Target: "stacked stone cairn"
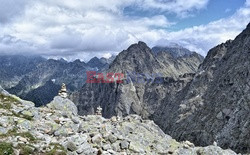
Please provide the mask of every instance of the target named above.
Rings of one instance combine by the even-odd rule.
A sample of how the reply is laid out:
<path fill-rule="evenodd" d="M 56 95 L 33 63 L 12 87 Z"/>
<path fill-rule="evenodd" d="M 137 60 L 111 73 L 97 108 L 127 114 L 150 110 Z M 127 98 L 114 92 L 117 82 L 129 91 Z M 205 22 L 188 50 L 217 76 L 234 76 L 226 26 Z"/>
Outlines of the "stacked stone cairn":
<path fill-rule="evenodd" d="M 63 98 L 67 98 L 68 94 L 67 96 L 67 92 L 66 85 L 63 83 L 61 87 L 61 89 L 58 94 L 60 96 Z"/>

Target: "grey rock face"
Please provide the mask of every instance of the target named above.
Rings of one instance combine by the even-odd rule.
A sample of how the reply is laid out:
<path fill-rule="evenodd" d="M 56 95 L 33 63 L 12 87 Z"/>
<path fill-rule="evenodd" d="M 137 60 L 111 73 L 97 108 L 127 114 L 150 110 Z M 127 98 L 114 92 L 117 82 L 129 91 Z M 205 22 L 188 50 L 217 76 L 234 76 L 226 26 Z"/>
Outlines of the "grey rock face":
<path fill-rule="evenodd" d="M 46 105 L 50 108 L 56 110 L 64 110 L 61 112 L 71 115 L 77 115 L 78 111 L 77 108 L 74 103 L 70 100 L 66 98 L 63 98 L 59 96 L 56 96 L 53 101 Z"/>
<path fill-rule="evenodd" d="M 84 87 L 79 91 L 74 93 L 71 97 L 76 104 L 80 115 L 91 114 L 95 114 L 96 108 L 100 105 L 103 110 L 103 116 L 109 118 L 115 115 L 124 116 L 131 114 L 136 114 L 140 115 L 144 118 L 150 118 L 155 112 L 164 100 L 164 98 L 171 98 L 183 88 L 191 79 L 192 75 L 184 77 L 179 80 L 175 80 L 172 78 L 161 78 L 162 83 L 153 83 L 149 82 L 144 85 L 142 84 L 136 84 L 132 83 L 128 84 L 118 84 L 114 83 L 108 84 L 89 84 Z"/>
<path fill-rule="evenodd" d="M 250 51 L 250 27 L 248 26 L 235 40 L 224 43 L 210 50 L 206 58 L 199 69 L 191 83 L 189 84 L 172 100 L 173 104 L 163 104 L 158 111 L 160 114 L 153 119 L 159 124 L 167 133 L 180 140 L 189 140 L 195 143 L 203 146 L 211 144 L 216 141 L 219 146 L 226 148 L 230 148 L 238 152 L 244 153 L 249 152 L 250 144 L 249 138 L 250 130 L 249 122 L 250 84 Z"/>

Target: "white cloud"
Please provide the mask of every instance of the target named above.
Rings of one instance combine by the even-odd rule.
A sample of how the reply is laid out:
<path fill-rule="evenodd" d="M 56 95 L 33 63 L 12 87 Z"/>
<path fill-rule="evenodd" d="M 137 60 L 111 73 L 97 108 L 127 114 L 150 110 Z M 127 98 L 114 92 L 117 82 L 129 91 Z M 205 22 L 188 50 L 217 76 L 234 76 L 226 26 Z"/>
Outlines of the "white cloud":
<path fill-rule="evenodd" d="M 249 0 L 247 0 L 245 7 L 238 10 L 232 17 L 219 20 L 208 24 L 185 29 L 175 32 L 168 32 L 167 28 L 175 24 L 169 21 L 164 15 L 157 15 L 150 17 L 143 17 L 127 16 L 123 14 L 124 8 L 131 6 L 136 7 L 137 11 L 156 11 L 160 14 L 163 12 L 175 13 L 179 17 L 189 16 L 194 11 L 205 8 L 209 0 L 174 0 L 103 0 L 74 0 L 70 1 L 54 0 L 36 0 L 32 1 L 24 0 L 22 5 L 14 6 L 20 8 L 9 15 L 0 15 L 0 17 L 10 18 L 12 20 L 5 20 L 5 24 L 0 25 L 0 54 L 4 52 L 19 53 L 35 53 L 44 55 L 48 57 L 62 57 L 70 59 L 79 58 L 86 60 L 94 56 L 106 56 L 125 49 L 131 44 L 141 40 L 146 42 L 151 46 L 156 45 L 159 41 L 163 42 L 167 40 L 177 42 L 184 46 L 197 51 L 205 55 L 209 48 L 230 38 L 233 39 L 245 26 L 249 21 Z M 6 10 L 11 8 L 9 3 Z M 13 41 L 7 44 L 8 39 Z M 15 2 L 11 0 L 9 2 Z"/>
<path fill-rule="evenodd" d="M 144 2 L 142 5 L 143 7 L 148 8 L 152 8 L 159 9 L 163 11 L 173 12 L 177 14 L 177 15 L 181 17 L 185 17 L 191 14 L 189 14 L 189 13 L 194 10 L 198 10 L 202 9 L 206 7 L 209 1 L 209 0 L 172 0 L 144 0 Z"/>
<path fill-rule="evenodd" d="M 246 6 L 250 6 L 250 0 L 246 0 Z"/>
<path fill-rule="evenodd" d="M 211 22 L 207 25 L 195 26 L 191 28 L 187 28 L 181 31 L 168 33 L 166 38 L 170 39 L 169 40 L 177 42 L 182 45 L 192 50 L 196 51 L 205 56 L 206 55 L 208 50 L 214 46 L 215 46 L 230 39 L 234 39 L 246 26 L 250 21 L 250 7 L 246 5 L 238 10 L 235 14 L 230 17 Z"/>
<path fill-rule="evenodd" d="M 95 52 L 97 53 L 102 51 L 113 52 L 119 51 L 138 40 L 135 34 L 150 31 L 150 27 L 168 27 L 171 23 L 167 20 L 165 16 L 154 16 L 151 18 L 146 17 L 142 18 L 136 17 L 131 18 L 122 15 L 116 12 L 120 6 L 125 4 L 115 0 L 108 3 L 101 1 L 96 1 L 96 6 L 89 2 L 74 6 L 82 1 L 75 0 L 74 4 L 66 2 L 59 3 L 59 1 L 35 1 L 29 6 L 33 6 L 24 11 L 22 18 L 19 18 L 12 22 L 2 27 L 3 32 L 0 32 L 0 36 L 7 34 L 14 36 L 20 40 L 28 42 L 32 45 L 34 45 L 33 48 L 37 47 L 37 54 L 55 55 L 58 54 L 58 56 L 64 54 L 66 55 L 80 53 Z M 16 46 L 11 46 L 6 50 L 15 51 Z M 8 44 L 1 49 L 7 48 Z M 126 1 L 128 3 L 134 1 Z M 20 52 L 19 48 L 16 52 Z M 105 8 L 106 10 L 100 9 Z"/>

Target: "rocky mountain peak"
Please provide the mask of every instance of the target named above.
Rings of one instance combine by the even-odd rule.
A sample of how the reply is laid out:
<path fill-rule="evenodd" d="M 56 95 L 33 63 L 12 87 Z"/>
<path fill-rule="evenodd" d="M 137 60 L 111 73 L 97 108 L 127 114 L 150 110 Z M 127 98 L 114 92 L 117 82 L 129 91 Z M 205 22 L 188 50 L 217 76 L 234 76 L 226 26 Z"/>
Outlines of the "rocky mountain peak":
<path fill-rule="evenodd" d="M 139 43 L 133 44 L 128 48 L 128 51 L 133 51 L 139 48 L 142 49 L 149 49 L 149 48 L 146 43 L 145 43 L 141 41 L 137 42 Z"/>
<path fill-rule="evenodd" d="M 134 71 L 140 73 L 153 73 L 153 72 L 158 70 L 163 69 L 163 67 L 154 56 L 151 51 L 151 50 L 146 44 L 146 43 L 140 41 L 136 44 L 131 45 L 127 50 L 125 50 L 118 54 L 118 55 L 109 68 L 109 71 L 116 72 L 120 72 L 124 73 Z M 156 70 L 152 69 L 155 68 Z"/>
<path fill-rule="evenodd" d="M 250 22 L 247 26 L 247 29 L 250 29 Z"/>
<path fill-rule="evenodd" d="M 155 73 L 160 74 L 163 76 L 173 77 L 177 77 L 182 74 L 187 73 L 195 72 L 199 65 L 203 61 L 203 57 L 198 54 L 183 48 L 176 50 L 169 51 L 165 52 L 166 48 L 167 47 L 161 48 L 156 47 L 152 50 L 148 47 L 146 43 L 142 42 L 137 42 L 139 43 L 131 45 L 128 49 L 121 52 L 116 58 L 110 66 L 108 71 L 115 72 L 122 72 L 124 73 L 129 72 L 133 72 L 150 74 Z M 158 52 L 161 54 L 153 54 Z"/>
<path fill-rule="evenodd" d="M 189 56 L 194 52 L 192 52 L 189 50 L 177 44 L 173 44 L 175 45 L 163 46 L 156 46 L 152 48 L 153 53 L 156 55 L 161 52 L 167 53 L 171 55 L 172 57 L 176 59 L 176 58 L 185 56 Z"/>
<path fill-rule="evenodd" d="M 99 58 L 95 57 L 91 58 L 93 59 L 90 59 L 89 63 L 90 61 L 90 63 L 93 62 L 99 61 Z"/>
<path fill-rule="evenodd" d="M 94 68 L 95 67 L 99 68 L 97 69 L 104 67 L 102 66 L 109 65 L 105 62 L 104 62 L 100 59 L 96 57 L 92 58 L 87 64 L 89 66 Z"/>
<path fill-rule="evenodd" d="M 100 60 L 104 63 L 111 64 L 114 60 L 116 57 L 115 55 L 110 56 L 112 57 L 106 58 L 102 57 Z"/>

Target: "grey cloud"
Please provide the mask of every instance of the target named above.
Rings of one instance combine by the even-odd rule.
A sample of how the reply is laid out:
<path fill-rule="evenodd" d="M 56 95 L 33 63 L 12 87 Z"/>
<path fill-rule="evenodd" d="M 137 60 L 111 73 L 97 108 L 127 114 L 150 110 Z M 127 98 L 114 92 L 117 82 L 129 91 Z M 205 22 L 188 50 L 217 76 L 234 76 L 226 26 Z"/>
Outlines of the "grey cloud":
<path fill-rule="evenodd" d="M 228 39 L 232 39 L 244 28 L 244 24 L 249 21 L 250 13 L 248 8 L 244 7 L 240 9 L 231 17 L 212 22 L 208 24 L 189 28 L 174 32 L 168 32 L 166 28 L 174 23 L 169 22 L 165 16 L 159 15 L 152 17 L 128 17 L 114 10 L 119 10 L 124 6 L 134 4 L 136 0 L 126 0 L 126 4 L 116 0 L 106 0 L 102 1 L 92 0 L 86 0 L 86 4 L 79 0 L 75 3 L 58 0 L 51 1 L 47 0 L 42 1 L 38 0 L 32 1 L 33 6 L 30 4 L 26 7 L 25 14 L 20 15 L 18 19 L 5 25 L 1 25 L 0 38 L 0 54 L 5 53 L 24 53 L 39 54 L 48 57 L 64 57 L 69 59 L 80 58 L 84 60 L 94 56 L 100 56 L 108 53 L 110 54 L 119 52 L 126 48 L 131 44 L 141 40 L 152 46 L 159 40 L 167 38 L 172 42 L 176 42 L 183 46 L 200 53 L 206 55 L 207 50 L 215 45 Z M 167 3 L 176 5 L 185 0 L 167 1 L 165 5 L 157 5 L 164 2 L 159 0 L 149 0 L 147 4 L 143 4 L 144 9 L 149 9 L 163 7 L 168 10 Z M 186 6 L 180 6 L 181 13 L 186 10 L 199 9 L 205 6 L 208 0 L 199 1 L 193 0 L 192 3 Z M 22 12 L 27 4 L 20 4 L 20 10 L 11 14 L 10 19 L 16 17 L 17 12 Z M 144 0 L 140 0 L 135 3 L 139 3 Z M 107 11 L 109 7 L 113 11 Z M 100 11 L 99 8 L 105 8 Z M 197 6 L 194 4 L 200 4 Z"/>
<path fill-rule="evenodd" d="M 21 15 L 25 9 L 25 7 L 29 0 L 0 0 L 1 7 L 0 10 L 0 23 L 5 23 L 11 21 L 14 17 L 18 16 L 22 16 Z"/>
<path fill-rule="evenodd" d="M 94 27 L 87 30 L 83 33 L 77 32 L 71 29 L 67 29 L 64 33 L 56 36 L 51 39 L 51 43 L 50 44 L 51 48 L 56 49 L 61 49 L 79 51 L 79 52 L 86 51 L 98 52 L 103 51 L 111 51 L 120 50 L 121 47 L 118 45 L 122 45 L 128 38 L 128 34 L 124 32 L 121 31 L 115 32 L 111 30 L 103 28 L 98 27 Z"/>
<path fill-rule="evenodd" d="M 66 34 L 60 34 L 52 38 L 51 43 L 51 48 L 56 49 L 77 49 L 81 44 L 82 40 L 80 35 L 78 34 L 70 34 L 64 33 Z"/>

